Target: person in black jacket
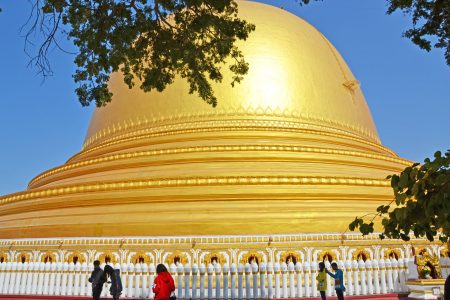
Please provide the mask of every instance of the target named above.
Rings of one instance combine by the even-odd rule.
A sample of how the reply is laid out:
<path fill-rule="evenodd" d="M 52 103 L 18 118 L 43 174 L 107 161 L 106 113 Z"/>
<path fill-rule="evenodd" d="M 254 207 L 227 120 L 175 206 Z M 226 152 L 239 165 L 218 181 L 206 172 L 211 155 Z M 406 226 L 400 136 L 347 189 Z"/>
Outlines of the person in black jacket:
<path fill-rule="evenodd" d="M 89 279 L 88 279 L 91 284 L 92 282 L 92 295 L 94 300 L 99 300 L 103 287 L 103 286 L 106 281 L 106 275 L 102 269 L 100 267 L 100 261 L 96 260 L 94 262 L 94 269 Z"/>
<path fill-rule="evenodd" d="M 449 275 L 446 280 L 445 282 L 444 289 L 444 300 L 450 300 L 450 275 Z"/>
<path fill-rule="evenodd" d="M 122 284 L 120 275 L 120 271 L 119 269 L 115 269 L 111 266 L 110 265 L 106 265 L 104 269 L 104 271 L 109 277 L 110 283 L 111 281 L 110 293 L 112 296 L 114 300 L 118 300 L 122 292 Z"/>

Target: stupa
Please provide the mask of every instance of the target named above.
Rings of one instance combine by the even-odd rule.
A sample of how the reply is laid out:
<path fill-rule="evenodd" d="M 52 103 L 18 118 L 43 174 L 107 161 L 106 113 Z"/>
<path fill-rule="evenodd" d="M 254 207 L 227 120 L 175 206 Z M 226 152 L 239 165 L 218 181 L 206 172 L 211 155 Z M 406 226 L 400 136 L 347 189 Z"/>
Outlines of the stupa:
<path fill-rule="evenodd" d="M 393 197 L 387 175 L 401 171 L 412 163 L 382 145 L 358 81 L 334 46 L 313 26 L 285 10 L 254 2 L 239 2 L 240 16 L 257 26 L 248 40 L 239 44 L 251 68 L 241 84 L 230 87 L 231 75 L 225 66 L 223 83 L 214 84 L 214 90 L 219 100 L 218 108 L 213 108 L 188 91 L 188 84 L 179 78 L 163 92 L 144 93 L 140 88 L 127 89 L 120 74 L 113 74 L 110 84 L 114 96 L 111 104 L 95 110 L 82 149 L 62 165 L 41 173 L 31 180 L 27 190 L 0 197 L 0 255 L 6 261 L 53 261 L 78 263 L 100 258 L 122 263 L 142 261 L 149 263 L 210 263 L 211 257 L 224 263 L 246 263 L 251 258 L 261 262 L 291 261 L 344 260 L 356 258 L 379 259 L 386 257 L 410 258 L 410 246 L 397 241 L 379 241 L 376 234 L 367 237 L 344 232 L 354 218 L 374 211 L 377 206 L 389 202 Z M 442 250 L 421 241 L 414 241 L 435 252 Z"/>

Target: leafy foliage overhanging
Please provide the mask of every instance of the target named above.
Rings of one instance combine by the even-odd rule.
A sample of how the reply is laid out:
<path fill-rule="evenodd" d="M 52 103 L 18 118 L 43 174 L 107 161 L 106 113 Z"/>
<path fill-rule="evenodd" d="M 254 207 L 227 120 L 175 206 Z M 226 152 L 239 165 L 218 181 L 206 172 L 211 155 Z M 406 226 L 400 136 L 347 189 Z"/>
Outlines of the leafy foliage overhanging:
<path fill-rule="evenodd" d="M 77 69 L 73 77 L 78 86 L 76 93 L 82 105 L 86 106 L 93 102 L 98 106 L 104 106 L 113 99 L 107 85 L 111 72 L 121 71 L 124 76 L 124 81 L 131 89 L 137 81 L 144 91 L 156 90 L 162 91 L 179 75 L 188 81 L 191 93 L 196 92 L 204 100 L 213 106 L 217 106 L 217 99 L 211 86 L 211 82 L 221 82 L 223 78 L 221 68 L 226 61 L 231 62 L 229 66 L 233 75 L 231 84 L 239 83 L 248 71 L 249 66 L 235 42 L 239 40 L 246 40 L 255 27 L 237 16 L 238 8 L 234 0 L 31 0 L 33 11 L 29 21 L 31 25 L 27 38 L 37 32 L 43 34 L 44 39 L 32 61 L 44 76 L 52 74 L 47 54 L 52 45 L 58 46 L 57 33 L 61 33 L 69 38 L 78 49 L 75 59 Z M 388 4 L 388 15 L 398 10 L 412 17 L 413 28 L 404 32 L 404 36 L 428 52 L 433 47 L 445 49 L 446 62 L 450 65 L 450 0 L 386 0 Z M 300 4 L 308 4 L 311 0 L 293 0 Z"/>
<path fill-rule="evenodd" d="M 377 213 L 371 214 L 375 216 L 368 222 L 363 219 L 365 217 L 357 218 L 349 225 L 349 229 L 353 231 L 357 228 L 364 235 L 374 232 L 374 219 L 381 216 L 383 231 L 380 236 L 383 240 L 385 237 L 410 241 L 410 233 L 419 238 L 426 237 L 429 241 L 433 241 L 437 236 L 441 242 L 448 242 L 450 237 L 450 149 L 443 155 L 439 151 L 434 154 L 434 160 L 426 159 L 423 164 L 416 163 L 407 168 L 398 175 L 392 175 L 387 178 L 391 180 L 391 185 L 393 189 L 395 198 L 389 205 L 382 205 L 377 208 Z"/>
<path fill-rule="evenodd" d="M 45 75 L 51 72 L 46 55 L 51 43 L 57 43 L 55 35 L 62 23 L 67 35 L 79 49 L 75 59 L 77 69 L 73 77 L 79 86 L 76 90 L 80 103 L 85 106 L 94 101 L 98 107 L 111 101 L 112 95 L 107 86 L 111 73 L 120 70 L 124 76 L 124 81 L 131 89 L 138 80 L 143 91 L 157 90 L 161 91 L 172 82 L 177 74 L 188 81 L 191 93 L 196 92 L 209 104 L 216 106 L 217 100 L 212 90 L 211 81 L 222 81 L 220 65 L 227 59 L 231 60 L 230 68 L 234 74 L 231 84 L 239 83 L 248 70 L 248 66 L 241 52 L 235 44 L 236 40 L 245 40 L 256 27 L 237 17 L 237 4 L 231 0 L 122 0 L 36 0 L 34 8 L 41 30 L 44 26 L 47 37 L 34 61 Z"/>

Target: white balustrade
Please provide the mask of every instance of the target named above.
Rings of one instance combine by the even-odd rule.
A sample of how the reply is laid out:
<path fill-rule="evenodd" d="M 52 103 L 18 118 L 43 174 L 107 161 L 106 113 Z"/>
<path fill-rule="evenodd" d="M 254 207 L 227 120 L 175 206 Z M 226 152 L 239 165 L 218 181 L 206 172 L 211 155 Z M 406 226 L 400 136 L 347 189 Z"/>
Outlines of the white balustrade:
<path fill-rule="evenodd" d="M 287 298 L 318 297 L 316 277 L 318 269 L 317 262 L 289 263 L 282 262 L 270 263 L 262 262 L 258 264 L 254 261 L 250 264 L 222 264 L 217 263 L 206 265 L 172 264 L 169 268 L 176 284 L 177 298 L 182 299 L 242 299 Z M 33 262 L 1 262 L 0 267 L 0 294 L 25 294 L 73 296 L 89 296 L 91 292 L 91 284 L 87 281 L 92 271 L 89 263 Z M 345 268 L 342 261 L 337 262 L 344 271 L 344 279 L 348 295 L 359 295 L 382 294 L 406 291 L 404 283 L 407 278 L 405 265 L 409 259 L 393 259 L 345 261 Z M 135 263 L 116 264 L 115 268 L 120 268 L 122 272 L 123 297 L 150 298 L 154 296 L 152 291 L 153 283 L 156 273 L 155 264 Z M 331 277 L 327 276 L 328 294 L 334 294 L 334 288 Z M 327 260 L 326 267 L 330 268 L 330 264 Z M 109 294 L 106 286 L 105 293 Z"/>

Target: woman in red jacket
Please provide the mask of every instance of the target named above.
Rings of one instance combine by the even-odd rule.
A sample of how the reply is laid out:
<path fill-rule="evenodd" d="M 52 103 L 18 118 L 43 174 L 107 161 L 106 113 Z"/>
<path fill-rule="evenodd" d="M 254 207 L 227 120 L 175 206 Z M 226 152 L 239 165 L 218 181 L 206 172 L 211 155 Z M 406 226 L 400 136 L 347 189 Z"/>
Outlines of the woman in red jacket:
<path fill-rule="evenodd" d="M 173 278 L 167 270 L 167 268 L 162 264 L 158 264 L 156 268 L 157 275 L 154 281 L 153 287 L 153 291 L 155 295 L 153 300 L 169 300 L 172 292 L 175 291 L 175 287 Z"/>

